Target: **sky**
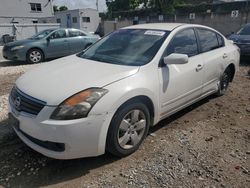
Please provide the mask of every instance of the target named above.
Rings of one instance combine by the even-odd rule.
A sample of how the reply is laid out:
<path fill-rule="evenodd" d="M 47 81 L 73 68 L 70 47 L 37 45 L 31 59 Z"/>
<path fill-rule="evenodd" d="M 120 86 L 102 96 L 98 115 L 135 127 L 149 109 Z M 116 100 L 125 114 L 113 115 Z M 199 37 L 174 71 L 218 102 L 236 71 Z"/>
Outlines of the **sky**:
<path fill-rule="evenodd" d="M 91 8 L 96 8 L 96 0 L 53 0 L 53 4 L 56 5 L 60 5 L 58 6 L 64 5 L 68 7 L 70 9 L 74 9 Z M 103 12 L 106 11 L 107 7 L 106 6 L 105 0 L 99 0 L 99 12 Z"/>

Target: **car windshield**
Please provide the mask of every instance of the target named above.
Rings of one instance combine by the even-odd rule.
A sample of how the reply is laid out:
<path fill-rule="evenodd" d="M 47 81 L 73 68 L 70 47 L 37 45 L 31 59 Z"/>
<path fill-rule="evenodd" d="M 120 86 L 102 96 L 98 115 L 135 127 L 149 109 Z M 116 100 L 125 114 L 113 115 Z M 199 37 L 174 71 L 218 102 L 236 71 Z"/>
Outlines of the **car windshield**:
<path fill-rule="evenodd" d="M 250 35 L 250 25 L 247 25 L 243 27 L 237 32 L 237 34 L 242 35 Z"/>
<path fill-rule="evenodd" d="M 144 65 L 150 62 L 156 54 L 164 41 L 170 32 L 170 31 L 153 30 L 137 29 L 123 29 L 116 31 L 105 37 L 96 43 L 84 52 L 79 54 L 80 57 L 87 59 L 108 63 L 114 64 L 135 66 L 139 66 Z"/>
<path fill-rule="evenodd" d="M 49 34 L 55 30 L 56 29 L 47 29 L 49 30 L 44 30 L 31 37 L 31 39 L 41 39 L 45 37 Z"/>

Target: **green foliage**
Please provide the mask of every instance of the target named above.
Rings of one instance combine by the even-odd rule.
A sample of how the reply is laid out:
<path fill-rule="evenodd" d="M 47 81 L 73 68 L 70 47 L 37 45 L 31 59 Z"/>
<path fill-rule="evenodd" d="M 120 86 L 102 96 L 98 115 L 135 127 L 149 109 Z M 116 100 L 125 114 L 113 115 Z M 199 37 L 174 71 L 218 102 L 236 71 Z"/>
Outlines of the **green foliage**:
<path fill-rule="evenodd" d="M 184 4 L 185 1 L 183 0 L 106 0 L 107 8 L 108 6 L 108 11 L 109 13 L 123 11 L 131 11 L 135 10 L 139 7 L 141 7 L 145 9 L 153 9 L 158 11 L 164 14 L 165 13 L 173 13 L 175 9 L 175 6 L 177 6 L 181 4 Z"/>
<path fill-rule="evenodd" d="M 69 9 L 65 6 L 61 6 L 60 8 L 59 6 L 59 11 L 65 11 Z"/>

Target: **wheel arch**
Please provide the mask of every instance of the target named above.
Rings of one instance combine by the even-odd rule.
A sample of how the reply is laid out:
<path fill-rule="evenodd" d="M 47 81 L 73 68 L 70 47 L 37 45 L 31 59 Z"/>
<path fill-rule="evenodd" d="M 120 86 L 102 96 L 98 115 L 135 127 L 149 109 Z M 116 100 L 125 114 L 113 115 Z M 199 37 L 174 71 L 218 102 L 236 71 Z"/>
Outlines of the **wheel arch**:
<path fill-rule="evenodd" d="M 150 98 L 151 97 L 149 97 L 145 95 L 138 95 L 136 96 L 135 96 L 129 99 L 122 104 L 120 106 L 116 111 L 115 113 L 125 106 L 135 102 L 140 102 L 147 106 L 148 109 L 150 114 L 150 121 L 151 119 L 150 126 L 152 126 L 153 125 L 155 116 L 155 108 L 153 102 Z"/>
<path fill-rule="evenodd" d="M 232 74 L 230 80 L 230 82 L 232 82 L 234 78 L 236 70 L 235 65 L 232 63 L 228 65 L 226 69 L 227 71 L 229 69 Z"/>

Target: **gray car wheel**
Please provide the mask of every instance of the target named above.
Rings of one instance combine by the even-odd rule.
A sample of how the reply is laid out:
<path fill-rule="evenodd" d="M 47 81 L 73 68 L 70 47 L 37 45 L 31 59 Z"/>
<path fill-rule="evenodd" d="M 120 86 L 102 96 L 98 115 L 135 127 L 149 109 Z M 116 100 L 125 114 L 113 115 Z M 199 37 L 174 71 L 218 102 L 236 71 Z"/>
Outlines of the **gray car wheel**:
<path fill-rule="evenodd" d="M 28 63 L 33 63 L 33 64 L 42 62 L 43 60 L 44 62 L 44 57 L 43 53 L 40 49 L 34 48 L 35 49 L 30 49 L 27 54 L 27 59 Z"/>

